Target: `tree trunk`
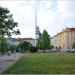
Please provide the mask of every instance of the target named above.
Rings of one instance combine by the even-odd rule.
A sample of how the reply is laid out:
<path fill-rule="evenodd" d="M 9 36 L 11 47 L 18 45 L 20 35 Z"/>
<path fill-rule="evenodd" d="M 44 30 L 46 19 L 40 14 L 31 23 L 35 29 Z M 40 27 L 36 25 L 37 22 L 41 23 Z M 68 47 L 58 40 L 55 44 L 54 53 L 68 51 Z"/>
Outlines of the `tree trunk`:
<path fill-rule="evenodd" d="M 3 33 L 2 36 L 2 54 L 4 54 L 3 43 Z"/>

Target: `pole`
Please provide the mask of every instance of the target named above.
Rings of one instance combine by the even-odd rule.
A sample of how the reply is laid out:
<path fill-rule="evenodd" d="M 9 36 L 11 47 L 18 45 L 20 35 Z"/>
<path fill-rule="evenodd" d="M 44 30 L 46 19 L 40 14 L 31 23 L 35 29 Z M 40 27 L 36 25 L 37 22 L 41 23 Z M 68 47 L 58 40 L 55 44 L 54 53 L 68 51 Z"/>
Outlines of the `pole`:
<path fill-rule="evenodd" d="M 37 44 L 37 17 L 36 10 L 36 6 L 35 8 L 35 47 Z"/>

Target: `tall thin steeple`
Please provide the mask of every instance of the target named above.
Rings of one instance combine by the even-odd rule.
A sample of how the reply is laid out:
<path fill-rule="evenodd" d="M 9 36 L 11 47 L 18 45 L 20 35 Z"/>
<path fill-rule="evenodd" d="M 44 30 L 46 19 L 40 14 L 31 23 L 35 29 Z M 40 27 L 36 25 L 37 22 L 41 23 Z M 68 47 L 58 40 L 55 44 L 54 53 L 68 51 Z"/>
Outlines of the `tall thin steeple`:
<path fill-rule="evenodd" d="M 37 11 L 35 7 L 35 33 L 36 45 L 37 43 L 37 39 L 39 38 L 39 34 L 40 30 L 37 22 Z"/>
<path fill-rule="evenodd" d="M 37 13 L 36 12 L 37 12 L 35 7 L 35 27 L 37 26 Z"/>

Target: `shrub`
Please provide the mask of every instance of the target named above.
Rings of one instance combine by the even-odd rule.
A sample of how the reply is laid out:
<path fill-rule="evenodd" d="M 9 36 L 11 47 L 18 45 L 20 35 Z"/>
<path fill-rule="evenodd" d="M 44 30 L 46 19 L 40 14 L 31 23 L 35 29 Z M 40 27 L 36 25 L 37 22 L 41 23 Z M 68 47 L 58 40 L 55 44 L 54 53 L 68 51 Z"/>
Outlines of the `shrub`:
<path fill-rule="evenodd" d="M 21 53 L 26 52 L 32 47 L 32 44 L 26 41 L 24 41 L 20 43 L 17 47 L 17 51 L 19 51 L 20 48 L 20 52 L 23 52 Z"/>
<path fill-rule="evenodd" d="M 34 53 L 38 51 L 37 47 L 31 47 L 30 50 L 30 52 Z"/>

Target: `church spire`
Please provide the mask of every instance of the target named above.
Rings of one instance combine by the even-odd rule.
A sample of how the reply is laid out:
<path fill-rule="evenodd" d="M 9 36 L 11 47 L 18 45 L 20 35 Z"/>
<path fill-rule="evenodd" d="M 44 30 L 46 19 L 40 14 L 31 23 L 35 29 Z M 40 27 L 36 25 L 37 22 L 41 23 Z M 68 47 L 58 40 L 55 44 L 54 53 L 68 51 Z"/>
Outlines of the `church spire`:
<path fill-rule="evenodd" d="M 39 39 L 39 34 L 40 30 L 37 22 L 37 11 L 35 7 L 35 34 L 36 44 L 37 42 L 38 37 Z"/>

